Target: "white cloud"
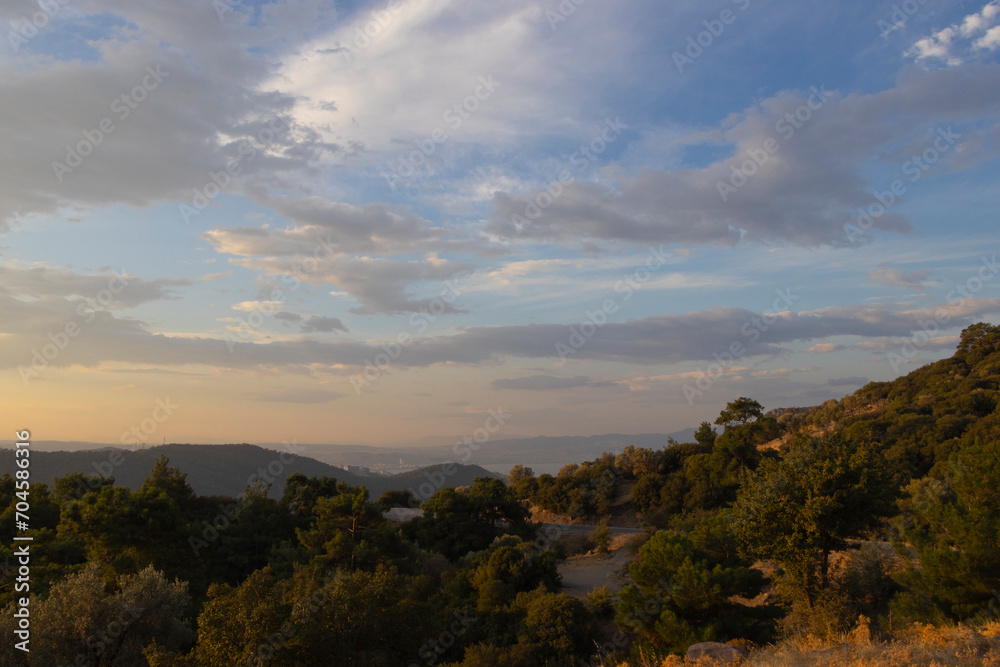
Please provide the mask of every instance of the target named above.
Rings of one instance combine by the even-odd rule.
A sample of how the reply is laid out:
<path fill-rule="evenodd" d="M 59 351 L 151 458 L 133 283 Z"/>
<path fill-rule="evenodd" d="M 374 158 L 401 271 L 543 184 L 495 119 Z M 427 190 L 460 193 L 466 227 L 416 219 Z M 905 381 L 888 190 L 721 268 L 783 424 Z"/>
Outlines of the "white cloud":
<path fill-rule="evenodd" d="M 809 352 L 823 354 L 831 353 L 845 349 L 845 346 L 841 344 L 827 343 L 820 343 L 812 346 L 805 351 Z"/>
<path fill-rule="evenodd" d="M 959 65 L 971 58 L 976 50 L 992 51 L 1000 48 L 1000 26 L 995 26 L 1000 16 L 1000 2 L 993 0 L 979 11 L 966 16 L 961 22 L 945 28 L 917 41 L 904 54 L 920 61 L 939 61 L 951 67 Z"/>
<path fill-rule="evenodd" d="M 866 168 L 899 152 L 899 175 L 912 154 L 903 153 L 899 145 L 915 145 L 922 151 L 943 123 L 958 122 L 977 114 L 995 120 L 1000 96 L 1000 66 L 988 65 L 925 73 L 905 80 L 895 88 L 868 95 L 844 95 L 828 90 L 829 99 L 803 124 L 789 136 L 790 125 L 781 125 L 786 115 L 804 107 L 811 93 L 782 92 L 730 117 L 717 128 L 699 135 L 719 134 L 734 154 L 699 168 L 665 170 L 648 168 L 618 175 L 612 183 L 572 182 L 542 211 L 528 214 L 531 197 L 496 193 L 488 231 L 502 238 L 555 242 L 574 245 L 583 240 L 649 243 L 734 245 L 744 242 L 784 242 L 807 246 L 850 244 L 844 225 L 856 222 L 857 210 L 877 203 L 872 192 L 879 185 L 869 183 Z M 734 171 L 750 160 L 747 152 L 761 153 L 768 140 L 777 141 L 778 149 L 744 181 L 738 190 L 720 195 L 720 183 L 731 187 Z M 876 230 L 907 233 L 912 225 L 901 213 L 891 210 L 873 221 Z M 965 144 L 960 136 L 953 155 L 961 154 Z"/>
<path fill-rule="evenodd" d="M 889 265 L 884 265 L 876 269 L 868 272 L 868 279 L 872 282 L 891 286 L 911 288 L 921 288 L 926 280 L 933 272 L 931 269 L 925 269 L 909 272 L 894 268 Z"/>

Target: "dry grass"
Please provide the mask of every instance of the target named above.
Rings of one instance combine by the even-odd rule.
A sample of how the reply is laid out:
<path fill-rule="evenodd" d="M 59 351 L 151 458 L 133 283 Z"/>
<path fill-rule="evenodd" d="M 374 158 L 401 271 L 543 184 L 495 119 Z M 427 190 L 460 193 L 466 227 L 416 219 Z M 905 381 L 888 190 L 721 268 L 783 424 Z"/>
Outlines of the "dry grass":
<path fill-rule="evenodd" d="M 1000 622 L 993 622 L 975 629 L 960 625 L 941 628 L 928 625 L 916 624 L 896 640 L 889 642 L 872 641 L 866 618 L 853 631 L 832 641 L 824 641 L 811 636 L 786 640 L 776 645 L 753 651 L 748 659 L 740 663 L 741 667 L 883 667 L 919 666 L 924 667 L 1000 667 Z M 715 664 L 710 660 L 693 661 L 678 657 L 670 657 L 661 661 L 644 660 L 631 664 L 623 663 L 617 667 L 677 667 L 698 665 L 704 667 Z"/>

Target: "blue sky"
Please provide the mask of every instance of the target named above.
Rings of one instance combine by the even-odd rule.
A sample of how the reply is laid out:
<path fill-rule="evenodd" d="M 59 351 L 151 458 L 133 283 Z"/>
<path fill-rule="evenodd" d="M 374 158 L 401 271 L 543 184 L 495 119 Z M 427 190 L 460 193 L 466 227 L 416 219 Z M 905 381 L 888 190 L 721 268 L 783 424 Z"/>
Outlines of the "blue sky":
<path fill-rule="evenodd" d="M 770 407 L 816 404 L 951 354 L 963 326 L 1000 315 L 1000 275 L 995 267 L 1000 95 L 1000 2 L 602 2 L 406 0 L 386 3 L 73 0 L 16 0 L 0 9 L 5 38 L 0 46 L 0 388 L 11 411 L 41 438 L 124 442 L 137 424 L 143 441 L 396 443 L 471 433 L 497 408 L 511 412 L 503 436 L 670 432 L 713 418 L 727 401 L 748 394 Z M 167 398 L 181 406 L 162 419 L 156 401 Z"/>

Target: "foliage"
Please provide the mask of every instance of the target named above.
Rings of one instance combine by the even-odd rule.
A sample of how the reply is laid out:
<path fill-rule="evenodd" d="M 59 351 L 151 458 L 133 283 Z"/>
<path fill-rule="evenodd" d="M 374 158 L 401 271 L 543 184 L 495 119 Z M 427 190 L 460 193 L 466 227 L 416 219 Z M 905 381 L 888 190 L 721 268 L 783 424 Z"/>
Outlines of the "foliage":
<path fill-rule="evenodd" d="M 81 664 L 129 667 L 146 664 L 142 650 L 152 642 L 176 649 L 187 646 L 195 637 L 185 616 L 190 600 L 184 582 L 167 582 L 163 574 L 148 567 L 134 575 L 120 576 L 111 586 L 106 583 L 97 564 L 92 563 L 81 571 L 52 586 L 48 596 L 40 601 L 33 599 L 31 605 L 31 640 L 30 664 L 45 665 Z M 14 609 L 11 604 L 4 610 L 0 624 L 6 637 L 13 637 Z M 21 664 L 14 657 L 13 641 L 5 641 L 0 652 L 4 664 Z"/>
<path fill-rule="evenodd" d="M 440 490 L 424 503 L 425 517 L 408 522 L 404 527 L 404 534 L 423 548 L 443 554 L 452 560 L 456 560 L 467 553 L 483 549 L 504 531 L 502 525 L 507 524 L 510 531 L 526 536 L 532 532 L 527 522 L 528 512 L 509 487 L 499 480 L 492 478 L 477 478 L 471 489 L 465 492 L 449 487 Z"/>
<path fill-rule="evenodd" d="M 660 531 L 641 547 L 639 560 L 628 567 L 634 584 L 626 586 L 621 592 L 616 621 L 619 626 L 635 633 L 643 646 L 662 651 L 683 652 L 689 645 L 703 641 L 723 641 L 739 637 L 750 637 L 765 641 L 771 634 L 775 610 L 769 606 L 751 607 L 735 601 L 734 596 L 753 598 L 760 592 L 766 580 L 761 572 L 750 568 L 750 562 L 739 558 L 735 541 L 728 528 L 725 515 L 704 519 L 692 532 Z"/>
<path fill-rule="evenodd" d="M 896 546 L 901 553 L 908 553 L 910 547 L 916 552 L 917 560 L 910 568 L 899 574 L 898 580 L 911 591 L 896 601 L 896 611 L 913 619 L 944 618 L 955 620 L 968 619 L 987 606 L 1000 588 L 1000 441 L 992 441 L 971 446 L 953 455 L 942 479 L 928 478 L 915 481 L 907 487 L 908 496 L 900 501 L 901 515 L 894 521 L 897 532 Z"/>
<path fill-rule="evenodd" d="M 832 551 L 846 549 L 848 539 L 859 537 L 889 512 L 892 494 L 886 485 L 888 474 L 875 446 L 866 442 L 856 443 L 837 436 L 820 439 L 799 439 L 781 461 L 766 461 L 755 475 L 748 476 L 733 509 L 733 527 L 744 555 L 754 558 L 770 558 L 778 560 L 800 586 L 811 606 L 819 594 L 829 587 L 829 562 Z"/>
<path fill-rule="evenodd" d="M 599 552 L 603 553 L 607 553 L 610 548 L 612 540 L 612 535 L 609 528 L 607 519 L 605 517 L 595 530 L 591 533 L 590 538 L 596 546 Z"/>

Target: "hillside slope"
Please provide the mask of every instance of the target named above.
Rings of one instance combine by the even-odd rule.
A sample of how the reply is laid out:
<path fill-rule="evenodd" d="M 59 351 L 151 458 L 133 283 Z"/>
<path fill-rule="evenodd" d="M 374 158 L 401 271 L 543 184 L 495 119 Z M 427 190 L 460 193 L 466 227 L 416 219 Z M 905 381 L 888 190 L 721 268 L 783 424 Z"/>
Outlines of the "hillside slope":
<path fill-rule="evenodd" d="M 1000 434 L 1000 331 L 990 324 L 978 324 L 966 330 L 954 356 L 922 367 L 890 382 L 872 382 L 839 401 L 831 400 L 804 413 L 783 415 L 778 421 L 790 432 L 801 431 L 811 433 L 842 429 L 848 434 L 886 444 L 886 458 L 897 470 L 898 481 L 939 473 L 951 454 L 973 444 L 997 439 Z"/>
<path fill-rule="evenodd" d="M 328 476 L 354 486 L 365 485 L 374 501 L 387 490 L 413 489 L 417 493 L 423 484 L 425 493 L 430 487 L 471 485 L 477 476 L 497 476 L 478 466 L 452 466 L 450 476 L 441 471 L 442 466 L 431 466 L 392 477 L 363 477 L 315 460 L 286 451 L 280 452 L 248 444 L 212 445 L 169 444 L 136 451 L 111 448 L 99 450 L 68 452 L 33 451 L 31 458 L 32 481 L 41 482 L 51 485 L 56 477 L 78 472 L 114 477 L 117 484 L 135 490 L 142 484 L 157 458 L 167 456 L 170 465 L 187 474 L 187 480 L 196 494 L 204 496 L 219 495 L 238 497 L 256 474 L 273 484 L 268 495 L 275 498 L 282 495 L 287 477 L 295 472 L 311 477 Z M 14 456 L 3 456 L 0 465 L 0 473 L 14 473 Z"/>

